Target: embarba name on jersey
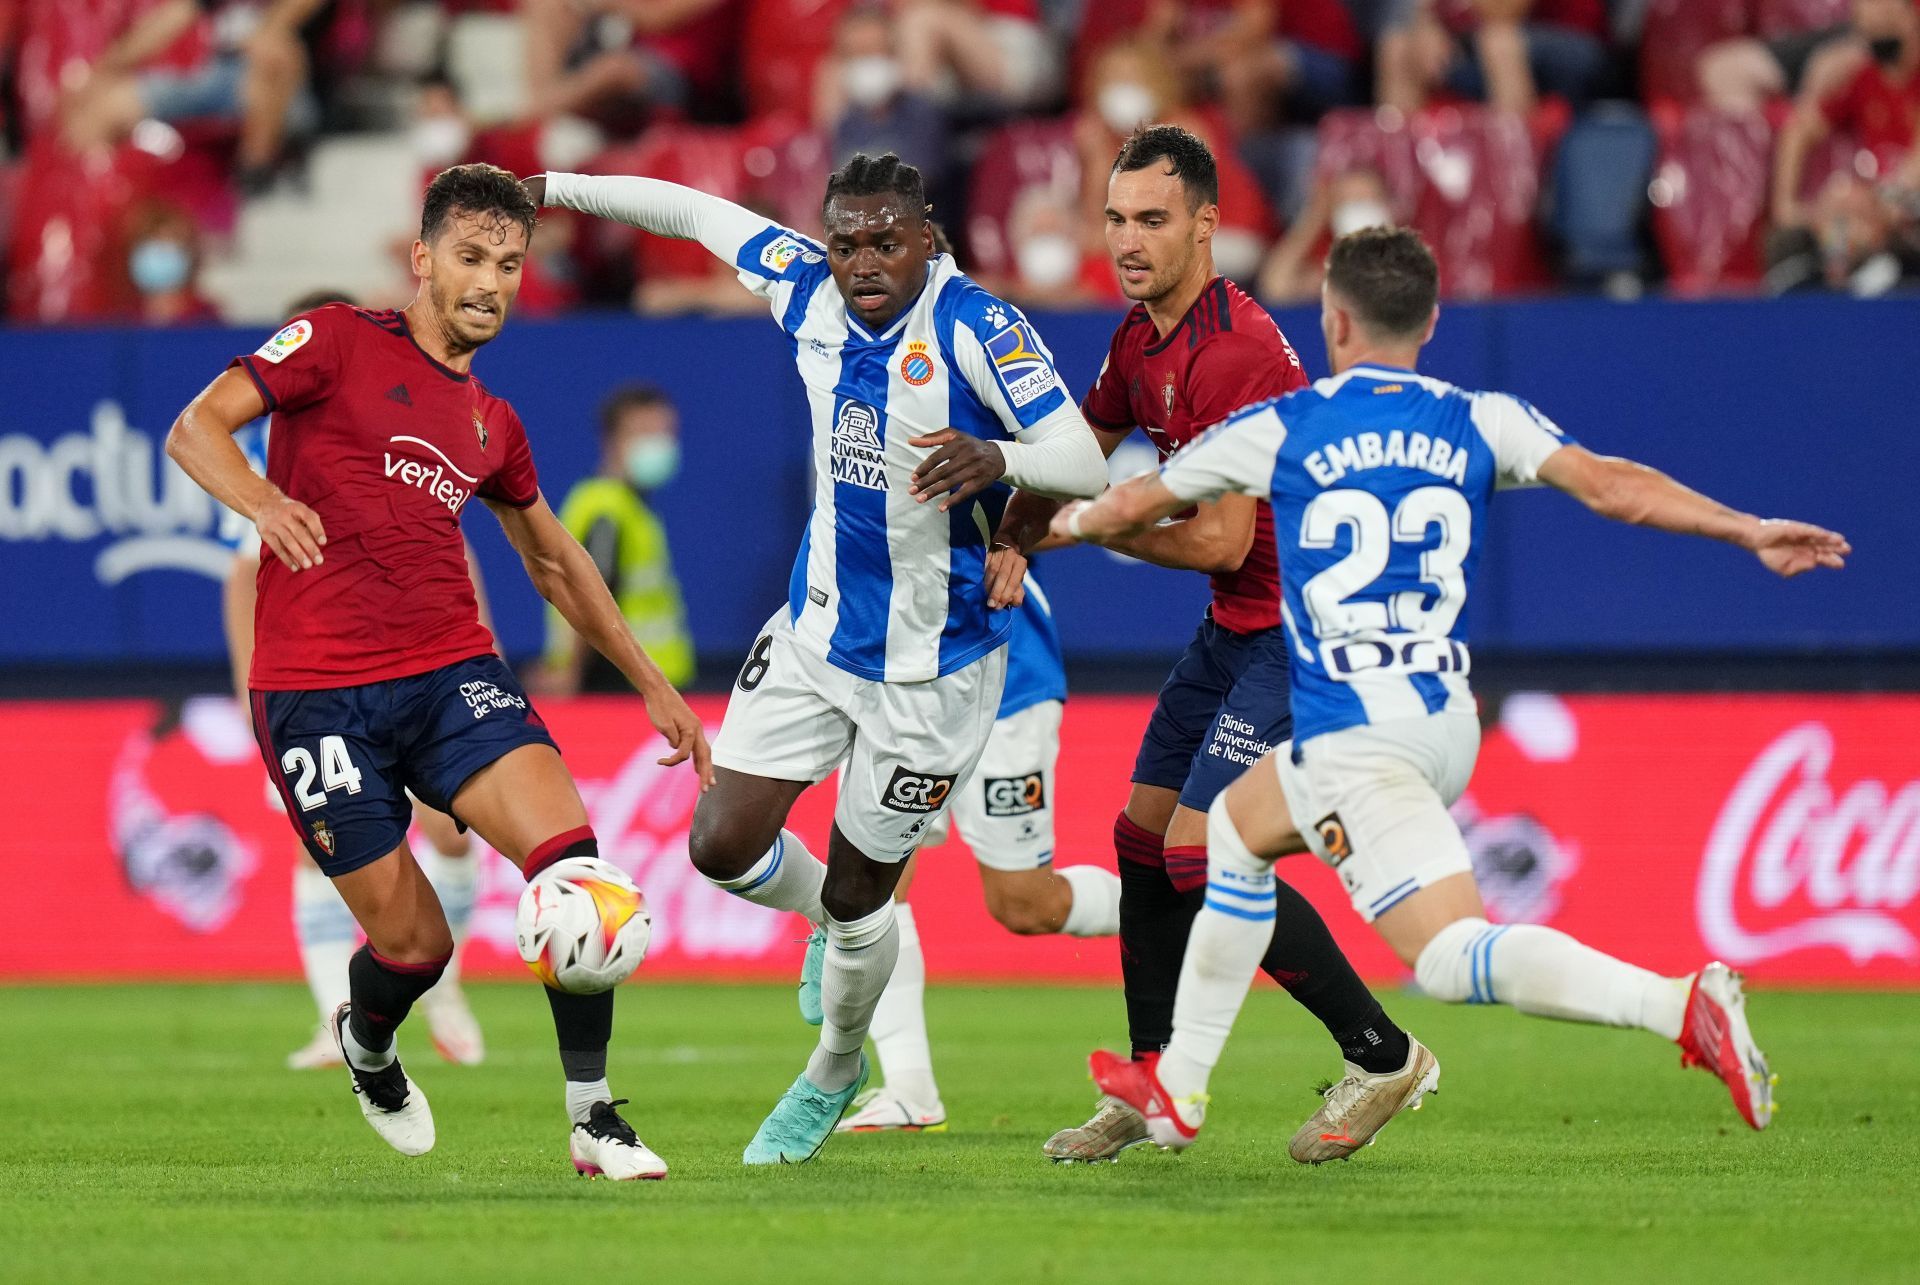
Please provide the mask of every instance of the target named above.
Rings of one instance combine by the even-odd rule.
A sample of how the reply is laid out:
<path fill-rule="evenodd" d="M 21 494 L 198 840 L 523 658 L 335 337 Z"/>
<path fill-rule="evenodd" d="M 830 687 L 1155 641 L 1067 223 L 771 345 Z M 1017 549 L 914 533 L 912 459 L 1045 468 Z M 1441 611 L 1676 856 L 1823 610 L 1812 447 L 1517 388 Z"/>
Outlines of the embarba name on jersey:
<path fill-rule="evenodd" d="M 1382 467 L 1400 467 L 1421 470 L 1464 487 L 1469 453 L 1464 445 L 1457 446 L 1442 438 L 1433 438 L 1419 431 L 1392 430 L 1385 434 L 1366 432 L 1350 435 L 1308 454 L 1303 461 L 1304 468 L 1322 489 L 1334 486 L 1346 475 Z"/>

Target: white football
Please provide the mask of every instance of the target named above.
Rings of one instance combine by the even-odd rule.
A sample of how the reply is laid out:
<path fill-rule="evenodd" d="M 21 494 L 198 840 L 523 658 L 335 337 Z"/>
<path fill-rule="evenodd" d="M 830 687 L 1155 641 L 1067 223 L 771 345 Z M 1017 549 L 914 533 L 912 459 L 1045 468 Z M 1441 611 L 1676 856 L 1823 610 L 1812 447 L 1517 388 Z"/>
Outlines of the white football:
<path fill-rule="evenodd" d="M 546 985 L 567 993 L 590 994 L 606 991 L 626 980 L 642 963 L 650 943 L 652 922 L 643 896 L 628 874 L 600 858 L 579 857 L 566 859 L 540 872 L 525 888 L 518 903 L 515 924 L 516 945 L 523 960 Z"/>

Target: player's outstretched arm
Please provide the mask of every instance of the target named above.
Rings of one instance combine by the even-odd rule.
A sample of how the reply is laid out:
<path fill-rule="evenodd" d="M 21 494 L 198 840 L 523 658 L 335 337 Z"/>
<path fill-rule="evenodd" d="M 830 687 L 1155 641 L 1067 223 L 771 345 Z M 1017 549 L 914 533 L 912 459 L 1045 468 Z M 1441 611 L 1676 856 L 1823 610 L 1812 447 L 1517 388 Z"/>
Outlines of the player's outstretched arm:
<path fill-rule="evenodd" d="M 1109 489 L 1095 500 L 1064 513 L 1059 524 L 1062 534 L 1074 540 L 1102 544 L 1114 543 L 1138 536 L 1163 519 L 1191 506 L 1193 502 L 1174 493 L 1157 473 L 1145 473 Z"/>
<path fill-rule="evenodd" d="M 571 627 L 619 668 L 645 701 L 651 722 L 673 748 L 672 754 L 658 761 L 667 767 L 693 759 L 703 790 L 714 783 L 710 752 L 702 724 L 635 639 L 592 558 L 553 513 L 543 497 L 538 497 L 525 509 L 487 499 L 514 549 L 520 554 L 536 590 L 557 609 Z"/>
<path fill-rule="evenodd" d="M 1216 574 L 1239 570 L 1253 544 L 1259 504 L 1247 496 L 1228 494 L 1213 502 L 1193 506 L 1193 515 L 1178 522 L 1152 524 L 1134 533 L 1111 536 L 1100 541 L 1105 547 L 1160 567 Z M 1055 516 L 1050 530 L 1053 537 L 1067 540 L 1076 505 L 1068 505 Z"/>
<path fill-rule="evenodd" d="M 1754 553 L 1770 571 L 1788 578 L 1819 567 L 1841 569 L 1852 547 L 1842 535 L 1810 524 L 1757 517 L 1732 509 L 1683 485 L 1655 469 L 1624 458 L 1600 456 L 1573 444 L 1557 450 L 1538 466 L 1538 479 L 1573 496 L 1599 515 L 1630 524 L 1721 540 Z"/>
<path fill-rule="evenodd" d="M 537 203 L 571 209 L 616 221 L 662 236 L 698 241 L 716 256 L 737 267 L 742 247 L 779 225 L 734 203 L 673 182 L 633 176 L 597 176 L 555 172 L 529 178 L 522 183 Z"/>
<path fill-rule="evenodd" d="M 321 564 L 326 537 L 320 517 L 309 507 L 287 496 L 252 467 L 232 435 L 267 411 L 265 401 L 251 378 L 238 367 L 223 372 L 180 413 L 166 439 L 166 453 L 201 487 L 234 511 L 253 520 L 265 547 L 294 572 Z"/>

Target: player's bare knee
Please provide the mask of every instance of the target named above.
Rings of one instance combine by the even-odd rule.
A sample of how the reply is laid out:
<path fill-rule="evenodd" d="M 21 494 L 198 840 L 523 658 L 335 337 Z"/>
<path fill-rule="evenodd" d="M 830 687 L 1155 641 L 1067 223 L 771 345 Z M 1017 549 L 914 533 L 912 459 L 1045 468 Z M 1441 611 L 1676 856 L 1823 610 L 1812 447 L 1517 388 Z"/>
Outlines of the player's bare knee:
<path fill-rule="evenodd" d="M 765 854 L 778 832 L 768 835 L 762 822 L 734 811 L 697 806 L 689 834 L 689 856 L 696 869 L 710 881 L 724 882 L 740 878 Z"/>
<path fill-rule="evenodd" d="M 453 952 L 454 945 L 451 933 L 443 918 L 421 916 L 391 932 L 383 932 L 374 950 L 379 957 L 391 963 L 409 966 L 444 965 Z"/>
<path fill-rule="evenodd" d="M 1044 881 L 1036 880 L 1009 888 L 990 883 L 985 887 L 985 900 L 991 917 L 1005 929 L 1017 935 L 1048 935 L 1059 931 L 1072 901 L 1070 892 L 1063 896 L 1052 896 L 1054 879 L 1049 878 Z"/>

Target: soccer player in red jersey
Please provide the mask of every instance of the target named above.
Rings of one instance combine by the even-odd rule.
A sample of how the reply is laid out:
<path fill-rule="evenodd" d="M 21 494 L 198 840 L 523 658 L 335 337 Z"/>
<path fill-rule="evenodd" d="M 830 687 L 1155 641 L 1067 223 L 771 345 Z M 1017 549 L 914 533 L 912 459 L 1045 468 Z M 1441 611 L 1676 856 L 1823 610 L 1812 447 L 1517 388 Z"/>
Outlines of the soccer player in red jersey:
<path fill-rule="evenodd" d="M 420 1155 L 434 1144 L 432 1113 L 394 1054 L 394 1030 L 443 971 L 453 945 L 444 913 L 407 845 L 408 791 L 472 829 L 530 876 L 562 859 L 597 856 L 596 842 L 574 780 L 479 619 L 458 523 L 461 510 L 476 493 L 495 513 L 541 594 L 632 681 L 672 751 L 662 764 L 693 760 L 704 787 L 712 781 L 708 745 L 697 719 L 634 640 L 595 566 L 543 500 L 525 431 L 511 407 L 471 375 L 473 352 L 499 334 L 518 289 L 538 211 L 510 173 L 484 164 L 448 169 L 429 185 L 412 262 L 420 290 L 404 311 L 375 312 L 335 304 L 295 318 L 253 354 L 238 358 L 181 412 L 166 442 L 169 455 L 217 499 L 254 521 L 263 545 L 250 690 L 256 739 L 304 845 L 335 885 L 368 939 L 350 961 L 350 995 L 333 1020 L 365 1118 L 398 1151 Z M 572 1124 L 569 1147 L 577 1170 L 620 1178 L 664 1177 L 666 1166 L 619 1116 L 605 1079 L 613 994 L 571 995 L 549 989 Z M 263 413 L 272 412 L 266 477 L 250 466 L 231 434 Z"/>
<path fill-rule="evenodd" d="M 1156 1059 L 1172 1036 L 1175 996 L 1188 933 L 1207 891 L 1206 813 L 1217 793 L 1291 734 L 1288 665 L 1271 510 L 1266 503 L 1235 495 L 1198 508 L 1188 517 L 1107 546 L 1154 564 L 1210 573 L 1215 599 L 1189 647 L 1166 681 L 1137 757 L 1130 797 L 1114 828 L 1121 880 L 1120 940 L 1131 1047 L 1136 1059 Z M 1106 213 L 1108 242 L 1124 293 L 1137 302 L 1116 331 L 1107 360 L 1081 408 L 1108 455 L 1138 426 L 1166 458 L 1240 406 L 1308 386 L 1300 361 L 1268 313 L 1212 267 L 1211 238 L 1220 218 L 1215 160 L 1204 142 L 1179 126 L 1143 127 L 1122 145 L 1111 172 Z M 1349 1060 L 1377 1072 L 1399 1071 L 1412 1055 L 1409 1041 L 1357 977 L 1312 904 L 1281 882 L 1274 940 L 1262 966 L 1325 1025 Z M 1056 1133 L 1043 1149 L 1055 1161 L 1105 1161 L 1147 1138 L 1146 1121 L 1131 1106 L 1107 1097 L 1085 1124 Z M 1031 497 L 1015 497 L 999 536 L 1023 549 L 1075 540 L 1069 526 L 1080 505 L 1060 509 Z"/>

